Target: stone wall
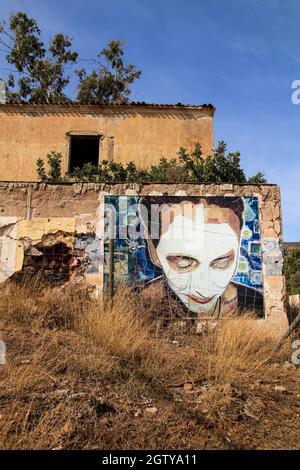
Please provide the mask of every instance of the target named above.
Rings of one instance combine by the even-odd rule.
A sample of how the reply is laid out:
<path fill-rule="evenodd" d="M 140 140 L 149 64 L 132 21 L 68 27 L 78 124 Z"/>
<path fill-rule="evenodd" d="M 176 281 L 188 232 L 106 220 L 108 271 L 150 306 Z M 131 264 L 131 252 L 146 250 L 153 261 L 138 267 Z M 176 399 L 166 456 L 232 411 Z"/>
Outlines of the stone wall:
<path fill-rule="evenodd" d="M 105 196 L 109 195 L 124 196 L 194 196 L 209 197 L 213 196 L 226 197 L 230 196 L 257 197 L 259 202 L 260 236 L 262 255 L 263 294 L 264 300 L 264 322 L 275 324 L 281 332 L 287 325 L 285 310 L 285 285 L 283 273 L 281 204 L 279 187 L 275 185 L 205 184 L 122 184 L 111 185 L 88 183 L 66 184 L 62 185 L 34 183 L 1 182 L 0 187 L 0 279 L 2 283 L 16 274 L 33 268 L 32 259 L 36 261 L 36 269 L 40 267 L 49 271 L 57 269 L 58 273 L 67 280 L 76 275 L 86 279 L 101 291 L 103 287 L 104 267 L 104 250 L 103 245 Z"/>
<path fill-rule="evenodd" d="M 37 181 L 36 166 L 36 159 L 41 158 L 46 159 L 46 155 L 51 151 L 62 152 L 62 170 L 63 174 L 68 171 L 70 159 L 70 148 L 71 136 L 80 136 L 91 135 L 99 137 L 99 159 L 126 163 L 133 159 L 138 166 L 145 167 L 157 163 L 162 156 L 169 158 L 176 157 L 178 151 L 181 146 L 191 149 L 196 142 L 200 142 L 204 154 L 210 154 L 213 149 L 213 118 L 214 110 L 212 106 L 189 106 L 137 105 L 104 106 L 92 105 L 88 106 L 50 105 L 0 105 L 0 180 L 14 181 Z"/>

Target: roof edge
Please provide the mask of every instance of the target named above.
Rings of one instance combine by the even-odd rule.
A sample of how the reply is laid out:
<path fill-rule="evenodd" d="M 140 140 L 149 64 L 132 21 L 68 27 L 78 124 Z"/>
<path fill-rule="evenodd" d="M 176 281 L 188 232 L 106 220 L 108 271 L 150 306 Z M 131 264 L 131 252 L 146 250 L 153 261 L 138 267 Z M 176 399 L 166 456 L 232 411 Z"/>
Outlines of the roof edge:
<path fill-rule="evenodd" d="M 179 110 L 210 110 L 210 112 L 214 113 L 216 108 L 211 104 L 206 104 L 198 105 L 177 103 L 175 104 L 148 103 L 144 102 L 134 102 L 118 104 L 100 104 L 94 103 L 90 104 L 68 103 L 47 104 L 45 103 L 21 103 L 12 102 L 8 103 L 4 103 L 0 104 L 0 109 L 29 109 L 77 109 L 78 111 L 86 109 L 100 110 L 103 109 L 109 110 L 141 108 L 163 110 L 170 109 Z"/>
<path fill-rule="evenodd" d="M 233 187 L 239 186 L 260 187 L 276 187 L 280 189 L 280 185 L 277 183 L 247 183 L 249 182 L 241 183 L 224 183 L 209 182 L 205 183 L 201 182 L 197 182 L 193 183 L 189 182 L 182 183 L 170 182 L 144 182 L 140 181 L 132 182 L 125 182 L 121 183 L 115 182 L 86 182 L 78 181 L 58 182 L 54 182 L 46 181 L 48 182 L 36 181 L 8 180 L 0 180 L 0 187 L 5 186 L 5 187 L 11 185 L 16 188 L 29 186 L 36 187 L 40 186 L 44 187 L 49 185 L 50 186 L 65 186 L 88 185 L 92 190 L 92 187 L 117 186 L 126 186 L 130 187 L 138 185 L 141 186 L 149 186 L 153 185 L 160 186 L 158 185 L 165 186 L 179 185 L 186 186 L 226 186 L 226 191 L 228 190 L 228 186 Z"/>

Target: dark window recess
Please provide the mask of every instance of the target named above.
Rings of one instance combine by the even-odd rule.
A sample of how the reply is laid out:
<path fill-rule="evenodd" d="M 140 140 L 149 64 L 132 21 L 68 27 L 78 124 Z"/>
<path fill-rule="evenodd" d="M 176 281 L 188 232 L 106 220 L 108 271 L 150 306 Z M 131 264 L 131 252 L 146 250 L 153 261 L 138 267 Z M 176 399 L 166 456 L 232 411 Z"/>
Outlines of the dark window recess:
<path fill-rule="evenodd" d="M 69 171 L 72 172 L 76 167 L 81 168 L 87 163 L 90 163 L 94 165 L 99 165 L 99 136 L 71 136 L 71 141 L 70 160 Z"/>

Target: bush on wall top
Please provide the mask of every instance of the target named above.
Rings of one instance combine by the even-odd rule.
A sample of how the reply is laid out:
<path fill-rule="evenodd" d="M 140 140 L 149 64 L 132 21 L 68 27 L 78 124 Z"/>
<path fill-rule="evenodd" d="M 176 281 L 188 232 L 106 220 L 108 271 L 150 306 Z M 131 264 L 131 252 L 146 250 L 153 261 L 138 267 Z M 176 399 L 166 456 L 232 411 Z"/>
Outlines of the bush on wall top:
<path fill-rule="evenodd" d="M 62 153 L 51 151 L 47 156 L 47 161 L 48 171 L 46 171 L 44 159 L 39 158 L 36 162 L 37 173 L 41 181 L 46 182 L 70 182 L 74 181 L 83 182 L 112 183 L 124 183 L 128 182 L 153 183 L 246 183 L 261 184 L 268 183 L 263 173 L 259 172 L 251 178 L 247 178 L 240 164 L 240 152 L 228 152 L 226 155 L 227 148 L 224 141 L 220 141 L 212 156 L 203 157 L 200 144 L 196 143 L 192 152 L 189 153 L 186 148 L 181 147 L 178 153 L 178 158 L 167 159 L 163 157 L 160 159 L 159 163 L 146 169 L 139 169 L 133 161 L 126 164 L 104 160 L 97 166 L 90 163 L 85 164 L 82 168 L 75 168 L 73 172 L 62 176 L 61 171 L 61 165 Z"/>

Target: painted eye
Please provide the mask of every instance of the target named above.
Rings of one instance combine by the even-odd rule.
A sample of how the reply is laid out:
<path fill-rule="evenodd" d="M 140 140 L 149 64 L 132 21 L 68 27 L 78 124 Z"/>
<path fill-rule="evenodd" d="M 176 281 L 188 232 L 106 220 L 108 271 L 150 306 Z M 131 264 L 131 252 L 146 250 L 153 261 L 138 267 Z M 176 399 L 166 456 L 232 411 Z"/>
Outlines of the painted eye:
<path fill-rule="evenodd" d="M 233 261 L 233 257 L 228 257 L 224 258 L 221 258 L 213 261 L 210 265 L 213 269 L 216 269 L 225 270 L 229 268 Z"/>
<path fill-rule="evenodd" d="M 186 268 L 191 266 L 193 262 L 190 258 L 180 258 L 177 263 L 177 266 L 180 268 Z"/>
<path fill-rule="evenodd" d="M 185 256 L 168 256 L 167 258 L 168 264 L 169 262 L 170 267 L 178 272 L 188 272 L 194 269 L 200 263 L 194 258 L 193 258 Z"/>

